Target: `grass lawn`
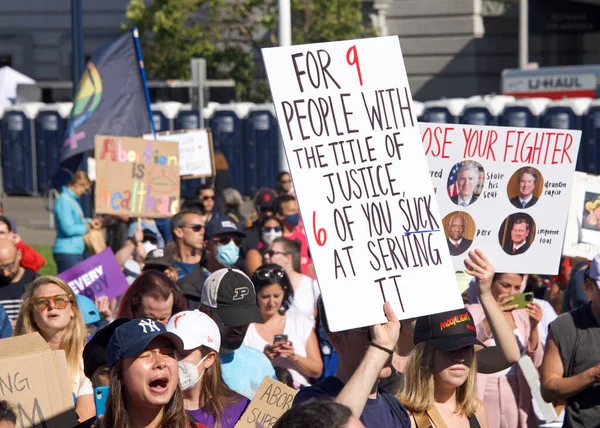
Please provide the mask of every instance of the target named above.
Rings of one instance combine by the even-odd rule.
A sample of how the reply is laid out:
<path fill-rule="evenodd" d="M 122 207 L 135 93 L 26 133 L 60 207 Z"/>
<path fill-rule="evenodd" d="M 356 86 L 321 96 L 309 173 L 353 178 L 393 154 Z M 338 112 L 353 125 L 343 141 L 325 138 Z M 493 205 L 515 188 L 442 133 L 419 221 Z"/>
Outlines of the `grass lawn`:
<path fill-rule="evenodd" d="M 46 260 L 46 264 L 42 267 L 41 267 L 39 271 L 39 275 L 57 275 L 57 269 L 52 254 L 52 246 L 32 246 L 35 250 L 39 252 Z"/>

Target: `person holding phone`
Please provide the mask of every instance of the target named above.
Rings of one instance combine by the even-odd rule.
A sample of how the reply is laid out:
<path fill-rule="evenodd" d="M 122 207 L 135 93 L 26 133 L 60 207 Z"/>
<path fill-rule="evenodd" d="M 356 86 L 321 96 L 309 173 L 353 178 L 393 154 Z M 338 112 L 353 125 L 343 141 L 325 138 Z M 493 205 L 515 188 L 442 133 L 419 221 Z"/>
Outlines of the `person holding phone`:
<path fill-rule="evenodd" d="M 293 376 L 295 388 L 309 385 L 309 378 L 316 378 L 321 374 L 323 367 L 317 340 L 314 330 L 314 321 L 310 316 L 286 313 L 290 306 L 294 293 L 289 279 L 283 268 L 275 264 L 266 264 L 257 269 L 251 278 L 256 291 L 257 304 L 265 322 L 250 324 L 243 343 L 247 346 L 263 351 L 275 367 L 287 368 Z"/>
<path fill-rule="evenodd" d="M 479 397 L 486 406 L 490 428 L 525 428 L 537 420 L 533 409 L 531 392 L 527 383 L 517 364 L 513 365 L 507 369 L 491 374 L 481 374 L 478 378 L 478 385 Z M 516 296 L 520 294 L 524 276 L 516 273 L 498 273 L 494 275 L 491 287 L 491 294 L 504 312 L 504 317 L 511 327 L 516 337 L 522 357 L 528 355 L 532 359 L 535 366 L 540 367 L 543 356 L 543 349 L 537 327 L 543 316 L 542 309 L 534 302 L 527 304 L 525 309 L 517 309 L 518 305 L 512 303 Z M 477 329 L 477 338 L 487 346 L 494 346 L 496 342 L 485 315 L 483 308 L 480 304 L 471 304 L 466 307 L 472 315 Z"/>
<path fill-rule="evenodd" d="M 62 280 L 51 276 L 43 276 L 36 279 L 23 296 L 23 302 L 16 324 L 14 334 L 16 336 L 37 332 L 45 339 L 51 350 L 63 350 L 66 356 L 75 404 L 75 409 L 81 422 L 95 415 L 92 385 L 89 379 L 84 375 L 82 356 L 86 334 L 86 330 L 82 314 L 75 295 L 71 287 Z"/>
<path fill-rule="evenodd" d="M 179 336 L 183 343 L 183 348 L 179 352 L 179 383 L 184 395 L 184 406 L 187 412 L 197 421 L 207 426 L 218 428 L 233 428 L 239 420 L 249 403 L 247 398 L 231 390 L 223 380 L 219 355 L 221 340 L 219 328 L 215 322 L 207 315 L 198 310 L 181 312 L 173 315 L 167 324 L 167 330 Z"/>

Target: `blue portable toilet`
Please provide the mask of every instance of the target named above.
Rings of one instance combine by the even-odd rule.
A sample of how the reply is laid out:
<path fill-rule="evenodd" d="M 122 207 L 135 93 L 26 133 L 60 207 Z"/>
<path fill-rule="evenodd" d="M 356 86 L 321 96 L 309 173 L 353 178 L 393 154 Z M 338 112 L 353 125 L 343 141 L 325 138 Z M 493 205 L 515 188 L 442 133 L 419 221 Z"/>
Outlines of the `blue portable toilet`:
<path fill-rule="evenodd" d="M 500 126 L 521 127 L 541 127 L 540 122 L 541 116 L 550 101 L 548 98 L 522 98 L 509 102 L 505 105 L 498 122 Z"/>
<path fill-rule="evenodd" d="M 243 132 L 242 119 L 239 114 L 244 112 L 235 104 L 222 104 L 216 108 L 209 123 L 212 134 L 214 151 L 223 153 L 228 163 L 232 181 L 232 186 L 241 193 L 244 189 L 244 172 L 245 168 Z"/>
<path fill-rule="evenodd" d="M 35 142 L 35 119 L 39 110 L 45 104 L 36 102 L 20 104 L 8 107 L 5 111 L 2 125 L 1 142 L 3 179 L 5 192 L 10 194 L 33 195 L 37 194 L 37 176 Z"/>
<path fill-rule="evenodd" d="M 515 100 L 515 98 L 511 96 L 501 96 L 493 95 L 482 97 L 484 99 L 468 101 L 465 105 L 463 112 L 460 118 L 460 123 L 465 124 L 485 126 L 494 126 L 498 124 L 498 118 L 506 104 Z"/>
<path fill-rule="evenodd" d="M 541 123 L 542 127 L 547 128 L 561 129 L 584 130 L 583 117 L 587 111 L 592 101 L 592 98 L 567 98 L 569 99 L 556 100 L 549 102 L 544 113 L 542 114 Z M 595 151 L 588 153 L 586 145 L 580 145 L 576 167 L 576 171 L 587 172 L 592 167 L 597 169 L 597 163 L 595 160 L 597 156 Z M 592 155 L 591 159 L 587 158 Z"/>
<path fill-rule="evenodd" d="M 424 102 L 424 111 L 422 117 L 422 122 L 439 123 L 459 123 L 459 118 L 467 101 L 462 98 L 456 98 L 452 99 L 446 99 Z"/>
<path fill-rule="evenodd" d="M 43 193 L 49 189 L 51 181 L 55 173 L 60 168 L 60 155 L 64 142 L 65 131 L 69 115 L 72 108 L 72 103 L 57 103 L 46 105 L 39 110 L 36 119 L 36 131 L 35 135 L 37 174 L 37 189 L 39 193 Z"/>
<path fill-rule="evenodd" d="M 191 104 L 182 104 L 180 107 L 174 120 L 174 128 L 172 128 L 176 130 L 187 129 L 200 129 L 200 114 L 198 110 L 192 109 Z"/>
<path fill-rule="evenodd" d="M 252 198 L 260 187 L 274 188 L 276 175 L 279 167 L 279 132 L 274 109 L 273 104 L 264 104 L 262 105 L 257 105 L 249 111 L 248 115 L 244 120 L 244 139 L 245 175 L 245 183 L 244 194 Z"/>
<path fill-rule="evenodd" d="M 177 102 L 159 102 L 151 105 L 152 114 L 152 118 L 154 126 L 155 132 L 162 132 L 169 131 L 173 129 L 173 121 L 179 110 L 181 103 Z"/>
<path fill-rule="evenodd" d="M 583 150 L 588 166 L 588 172 L 594 174 L 600 174 L 600 100 L 596 99 L 591 102 L 584 118 L 584 126 L 580 150 Z"/>

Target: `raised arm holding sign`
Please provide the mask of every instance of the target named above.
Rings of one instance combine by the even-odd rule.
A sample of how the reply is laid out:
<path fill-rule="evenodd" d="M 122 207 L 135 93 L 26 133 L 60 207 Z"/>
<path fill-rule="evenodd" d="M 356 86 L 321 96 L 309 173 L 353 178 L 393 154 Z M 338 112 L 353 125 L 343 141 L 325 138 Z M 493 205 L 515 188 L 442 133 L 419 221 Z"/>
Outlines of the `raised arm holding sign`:
<path fill-rule="evenodd" d="M 280 48 L 263 49 L 263 54 L 283 140 L 310 247 L 332 332 L 384 322 L 385 317 L 381 309 L 383 303 L 389 301 L 400 319 L 458 308 L 462 306 L 423 150 L 398 39 L 394 37 L 376 38 Z"/>

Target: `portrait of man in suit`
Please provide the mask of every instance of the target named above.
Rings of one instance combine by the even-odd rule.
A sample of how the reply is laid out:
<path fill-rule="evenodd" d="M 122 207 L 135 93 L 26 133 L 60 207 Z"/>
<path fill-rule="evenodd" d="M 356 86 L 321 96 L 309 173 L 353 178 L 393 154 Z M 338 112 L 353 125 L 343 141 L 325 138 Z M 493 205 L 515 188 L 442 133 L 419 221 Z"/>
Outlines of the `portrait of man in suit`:
<path fill-rule="evenodd" d="M 465 225 L 465 220 L 463 216 L 459 214 L 455 214 L 451 219 L 449 225 L 448 238 L 447 240 L 449 248 L 450 254 L 453 256 L 457 256 L 462 254 L 469 248 L 473 241 L 464 237 Z"/>
<path fill-rule="evenodd" d="M 451 197 L 451 201 L 460 206 L 465 207 L 474 203 L 477 199 L 477 197 L 474 193 L 478 183 L 479 170 L 474 164 L 466 163 L 460 167 L 457 180 L 458 194 Z"/>
<path fill-rule="evenodd" d="M 526 167 L 519 170 L 518 181 L 518 195 L 510 199 L 510 201 L 516 208 L 525 209 L 532 207 L 537 203 L 538 199 L 533 193 L 538 179 L 538 171 L 530 167 Z"/>
<path fill-rule="evenodd" d="M 506 253 L 510 255 L 517 255 L 525 253 L 529 248 L 529 244 L 527 241 L 530 231 L 530 225 L 528 221 L 524 218 L 519 218 L 514 221 L 511 229 L 510 236 L 511 238 L 503 248 Z"/>

